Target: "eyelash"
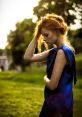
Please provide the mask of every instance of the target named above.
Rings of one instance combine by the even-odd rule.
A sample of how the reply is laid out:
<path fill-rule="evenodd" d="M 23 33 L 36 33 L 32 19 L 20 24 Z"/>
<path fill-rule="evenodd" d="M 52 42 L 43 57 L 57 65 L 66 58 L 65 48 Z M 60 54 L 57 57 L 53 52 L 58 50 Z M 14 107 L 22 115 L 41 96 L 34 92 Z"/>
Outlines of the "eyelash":
<path fill-rule="evenodd" d="M 45 37 L 48 37 L 48 34 L 44 34 Z"/>

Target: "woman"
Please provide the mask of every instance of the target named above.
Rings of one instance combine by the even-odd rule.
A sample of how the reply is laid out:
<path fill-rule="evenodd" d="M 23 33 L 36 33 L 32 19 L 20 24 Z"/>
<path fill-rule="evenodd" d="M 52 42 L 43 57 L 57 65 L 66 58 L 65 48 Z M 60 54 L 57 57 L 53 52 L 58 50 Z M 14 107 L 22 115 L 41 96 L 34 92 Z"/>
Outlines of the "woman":
<path fill-rule="evenodd" d="M 44 102 L 39 117 L 73 117 L 73 96 L 72 87 L 73 77 L 74 79 L 74 85 L 76 82 L 76 70 L 75 63 L 74 50 L 70 43 L 67 39 L 66 37 L 68 29 L 68 27 L 63 18 L 62 17 L 55 14 L 47 14 L 38 21 L 36 26 L 35 29 L 35 35 L 33 39 L 26 50 L 24 57 L 26 59 L 32 62 L 47 61 L 47 70 L 46 68 L 47 75 L 44 76 L 45 85 L 44 96 Z M 47 50 L 37 54 L 34 54 L 37 43 L 38 42 L 46 42 L 48 46 L 50 49 Z M 54 43 L 56 46 L 57 47 L 50 48 Z"/>

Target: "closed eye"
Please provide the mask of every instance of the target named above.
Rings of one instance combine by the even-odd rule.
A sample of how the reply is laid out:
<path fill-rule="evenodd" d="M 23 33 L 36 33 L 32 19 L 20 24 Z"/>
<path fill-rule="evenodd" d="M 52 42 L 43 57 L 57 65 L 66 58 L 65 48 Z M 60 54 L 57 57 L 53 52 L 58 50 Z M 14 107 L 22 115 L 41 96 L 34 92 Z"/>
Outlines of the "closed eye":
<path fill-rule="evenodd" d="M 46 33 L 43 34 L 44 37 L 48 37 L 48 34 Z"/>

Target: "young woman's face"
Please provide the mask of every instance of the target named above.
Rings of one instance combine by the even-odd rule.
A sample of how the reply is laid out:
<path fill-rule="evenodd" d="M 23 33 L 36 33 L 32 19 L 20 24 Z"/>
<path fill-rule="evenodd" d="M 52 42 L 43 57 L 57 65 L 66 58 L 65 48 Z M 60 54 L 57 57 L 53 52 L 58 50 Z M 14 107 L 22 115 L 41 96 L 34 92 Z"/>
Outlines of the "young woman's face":
<path fill-rule="evenodd" d="M 55 44 L 57 40 L 57 38 L 56 33 L 46 29 L 42 28 L 41 33 L 43 37 L 43 39 L 48 45 L 51 44 Z"/>

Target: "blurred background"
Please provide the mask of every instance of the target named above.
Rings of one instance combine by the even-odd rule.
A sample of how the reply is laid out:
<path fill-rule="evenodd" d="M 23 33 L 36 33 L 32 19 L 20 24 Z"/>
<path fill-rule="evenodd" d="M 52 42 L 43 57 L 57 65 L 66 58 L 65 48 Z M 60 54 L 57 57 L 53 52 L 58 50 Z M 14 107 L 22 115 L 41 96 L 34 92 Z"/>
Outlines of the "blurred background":
<path fill-rule="evenodd" d="M 45 84 L 44 83 L 43 78 L 46 73 L 46 64 L 44 63 L 30 63 L 24 60 L 23 57 L 26 49 L 33 37 L 34 30 L 36 23 L 40 17 L 45 15 L 47 13 L 55 13 L 59 15 L 63 16 L 69 27 L 68 38 L 75 49 L 76 54 L 75 57 L 76 61 L 77 79 L 77 83 L 75 87 L 73 84 L 74 100 L 74 117 L 82 117 L 81 109 L 82 107 L 82 77 L 82 0 L 0 0 L 0 117 L 38 117 L 39 113 L 41 109 L 44 98 L 44 97 L 43 93 Z M 36 47 L 36 53 L 38 52 Z"/>

